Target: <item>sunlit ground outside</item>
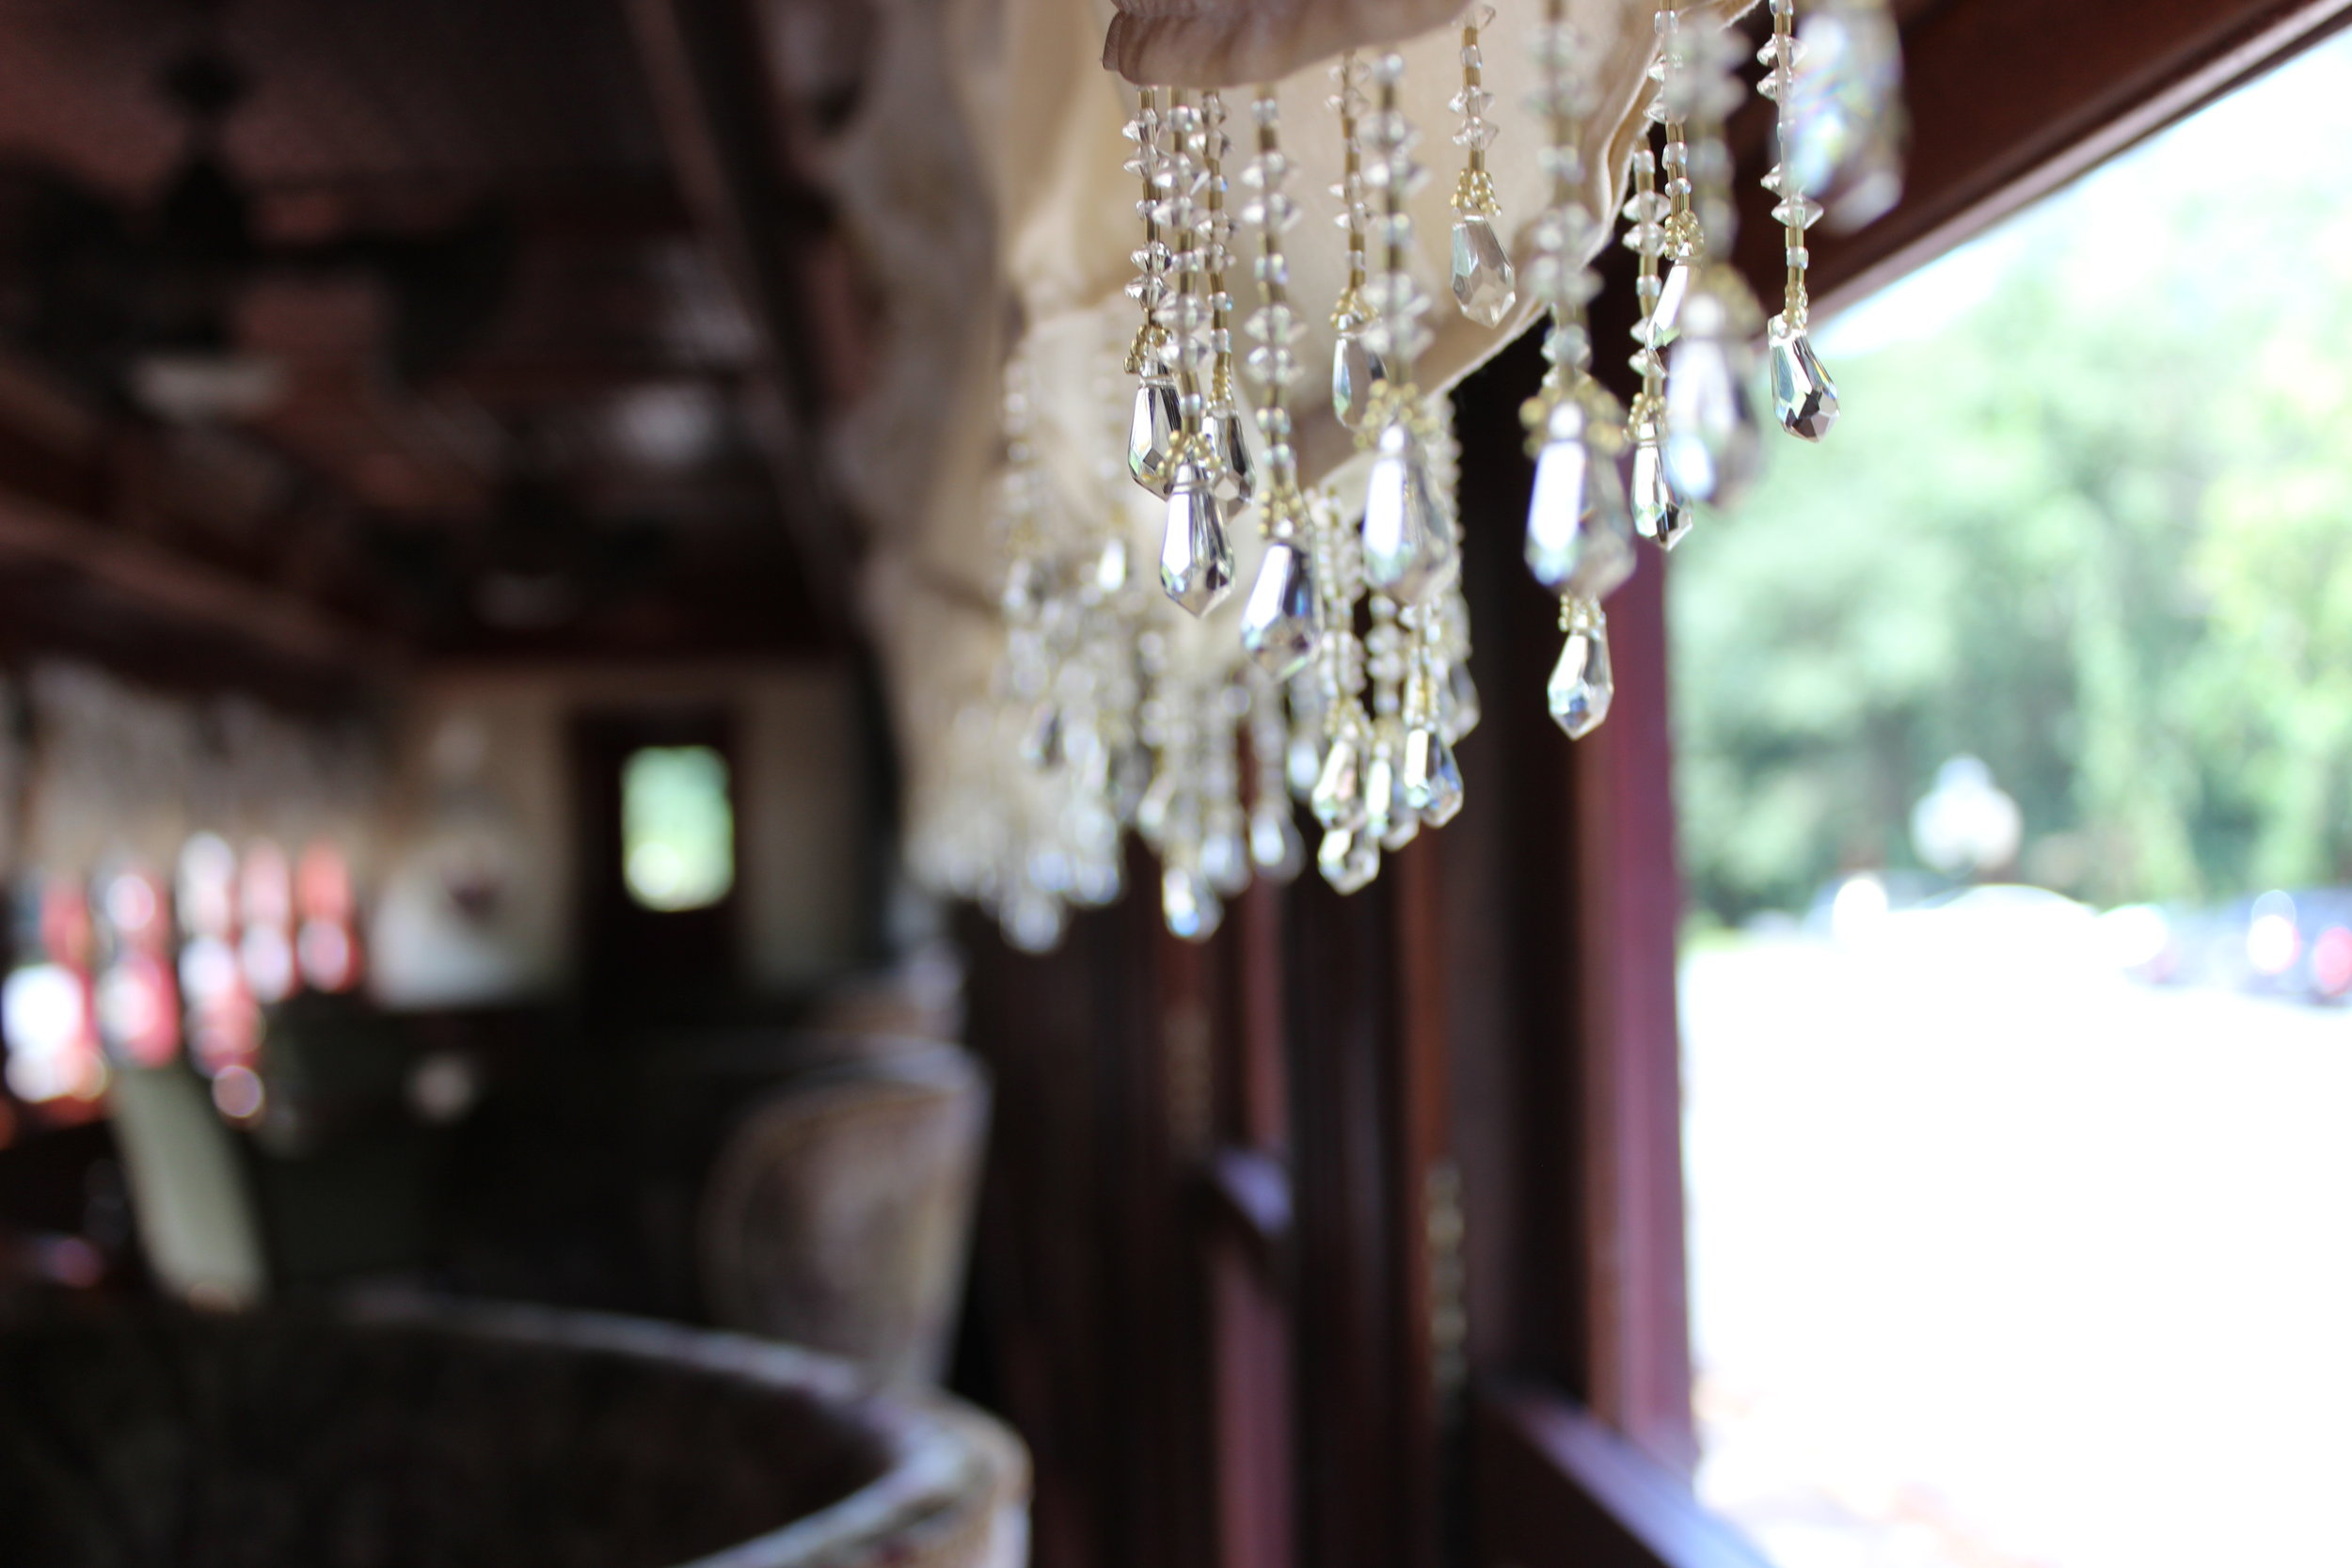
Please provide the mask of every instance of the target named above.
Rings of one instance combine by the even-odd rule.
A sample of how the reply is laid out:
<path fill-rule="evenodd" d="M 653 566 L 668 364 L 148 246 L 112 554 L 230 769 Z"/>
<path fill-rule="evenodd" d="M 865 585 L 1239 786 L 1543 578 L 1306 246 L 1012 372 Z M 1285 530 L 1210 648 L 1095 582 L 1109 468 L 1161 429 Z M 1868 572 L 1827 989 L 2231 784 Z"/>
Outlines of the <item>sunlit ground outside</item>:
<path fill-rule="evenodd" d="M 2304 911 L 2352 882 L 2352 194 L 2334 150 L 2352 145 L 2352 43 L 2334 42 L 1853 311 L 1823 334 L 1847 413 L 1820 450 L 1782 442 L 1759 497 L 1678 550 L 1672 574 L 1683 851 L 1695 906 L 1683 973 L 1692 1287 L 1706 1496 L 1786 1568 L 2205 1568 L 2239 1563 L 2352 1564 L 2352 1008 L 2320 1000 L 2312 928 L 2272 952 L 2254 895 L 2291 889 Z M 1902 908 L 1923 868 L 1913 812 L 1955 756 L 1978 756 L 2019 814 L 2015 843 L 1974 879 L 2037 886 Z M 2100 911 L 2153 903 L 2189 957 L 2126 974 L 2120 960 L 2147 958 L 2146 919 Z M 1896 898 L 1832 901 L 1842 878 L 1891 868 Z"/>

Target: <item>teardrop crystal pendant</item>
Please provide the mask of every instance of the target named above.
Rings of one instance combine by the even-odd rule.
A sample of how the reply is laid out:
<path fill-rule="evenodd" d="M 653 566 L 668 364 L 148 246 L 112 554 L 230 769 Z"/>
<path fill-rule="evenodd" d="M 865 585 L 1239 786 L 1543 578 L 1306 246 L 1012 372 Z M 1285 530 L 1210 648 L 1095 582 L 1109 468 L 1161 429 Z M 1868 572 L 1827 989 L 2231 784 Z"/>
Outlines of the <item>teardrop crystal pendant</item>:
<path fill-rule="evenodd" d="M 1857 228 L 1884 214 L 1900 198 L 1906 126 L 1901 94 L 1902 64 L 1899 36 L 1884 0 L 1813 0 L 1797 33 L 1803 68 L 1795 74 L 1788 139 L 1782 156 L 1798 187 L 1826 206 L 1832 225 L 1843 230 Z"/>
<path fill-rule="evenodd" d="M 1751 387 L 1755 375 L 1752 318 L 1757 313 L 1744 282 L 1724 269 L 1710 268 L 1683 302 L 1681 333 L 1669 356 L 1664 408 L 1666 474 L 1675 491 L 1691 499 L 1726 508 L 1736 505 L 1754 483 L 1761 465 L 1761 444 Z"/>
<path fill-rule="evenodd" d="M 1341 895 L 1351 895 L 1368 885 L 1377 874 L 1379 863 L 1378 846 L 1365 828 L 1333 828 L 1325 832 L 1318 850 L 1318 868 L 1329 885 Z"/>
<path fill-rule="evenodd" d="M 1635 531 L 1670 550 L 1687 535 L 1696 519 L 1690 501 L 1677 491 L 1669 477 L 1661 447 L 1655 438 L 1644 438 L 1634 445 L 1630 486 L 1630 504 Z"/>
<path fill-rule="evenodd" d="M 1424 456 L 1411 431 L 1401 420 L 1381 431 L 1368 487 L 1361 536 L 1366 580 L 1370 587 L 1403 603 L 1417 603 L 1441 581 L 1455 562 L 1451 530 L 1438 504 Z"/>
<path fill-rule="evenodd" d="M 1342 324 L 1334 349 L 1332 373 L 1332 404 L 1335 417 L 1347 429 L 1360 428 L 1370 404 L 1373 388 L 1386 376 L 1385 365 L 1364 341 L 1361 323 L 1352 318 Z"/>
<path fill-rule="evenodd" d="M 1168 930 L 1181 939 L 1192 942 L 1205 942 L 1221 924 L 1223 906 L 1200 871 L 1179 864 L 1170 864 L 1162 871 L 1162 899 L 1164 919 Z"/>
<path fill-rule="evenodd" d="M 1613 674 L 1607 641 L 1605 618 L 1597 604 L 1588 601 L 1570 601 L 1565 615 L 1567 639 L 1548 686 L 1549 707 L 1554 721 L 1574 740 L 1592 734 L 1607 717 L 1613 696 Z"/>
<path fill-rule="evenodd" d="M 1385 851 L 1402 850 L 1418 835 L 1422 824 L 1420 815 L 1404 800 L 1401 767 L 1391 771 L 1391 802 L 1386 828 L 1379 835 L 1379 845 Z"/>
<path fill-rule="evenodd" d="M 1263 802 L 1252 811 L 1249 827 L 1250 858 L 1262 875 L 1278 883 L 1288 883 L 1304 868 L 1305 843 L 1286 801 Z"/>
<path fill-rule="evenodd" d="M 1376 745 L 1363 773 L 1363 794 L 1367 808 L 1364 834 L 1390 848 L 1400 848 L 1417 832 L 1418 823 L 1412 808 L 1402 798 L 1394 747 L 1397 738 L 1391 736 L 1388 744 Z"/>
<path fill-rule="evenodd" d="M 1839 416 L 1836 388 L 1815 353 L 1804 329 L 1791 330 L 1785 316 L 1774 316 L 1768 333 L 1772 385 L 1776 415 L 1782 427 L 1791 435 L 1818 443 L 1830 432 Z"/>
<path fill-rule="evenodd" d="M 1494 327 L 1503 321 L 1516 300 L 1516 272 L 1487 216 L 1471 214 L 1457 219 L 1452 230 L 1452 292 L 1463 315 L 1481 325 Z"/>
<path fill-rule="evenodd" d="M 1461 811 L 1464 796 L 1461 775 L 1452 749 L 1441 734 L 1419 726 L 1406 735 L 1400 786 L 1404 800 L 1430 827 L 1441 827 Z"/>
<path fill-rule="evenodd" d="M 1467 663 L 1457 663 L 1453 666 L 1439 696 L 1440 731 L 1451 742 L 1457 742 L 1475 729 L 1483 718 L 1483 707 L 1478 690 Z"/>
<path fill-rule="evenodd" d="M 1360 783 L 1361 742 L 1356 735 L 1343 732 L 1332 738 L 1311 793 L 1310 805 L 1317 820 L 1327 829 L 1348 827 L 1362 822 L 1366 812 Z"/>
<path fill-rule="evenodd" d="M 1061 901 L 1046 894 L 1024 887 L 1016 889 L 997 911 L 1001 927 L 1013 946 L 1024 953 L 1040 954 L 1049 952 L 1058 944 L 1065 927 L 1066 914 Z"/>
<path fill-rule="evenodd" d="M 1200 465 L 1187 460 L 1176 466 L 1168 499 L 1168 519 L 1160 561 L 1162 585 L 1170 599 L 1196 617 L 1204 614 L 1224 597 L 1232 583 L 1234 562 L 1216 499 Z"/>
<path fill-rule="evenodd" d="M 1319 605 L 1307 558 L 1297 546 L 1288 541 L 1268 545 L 1243 612 L 1242 640 L 1244 647 L 1263 669 L 1277 679 L 1286 679 L 1304 667 L 1315 649 L 1320 630 Z"/>
<path fill-rule="evenodd" d="M 1310 798 L 1321 774 L 1324 756 L 1315 732 L 1303 724 L 1293 735 L 1285 752 L 1284 763 L 1284 784 L 1292 794 L 1302 800 Z"/>
<path fill-rule="evenodd" d="M 1148 374 L 1137 387 L 1130 423 L 1128 459 L 1131 474 L 1145 488 L 1164 497 L 1169 494 L 1174 479 L 1174 451 L 1181 417 L 1178 391 L 1173 378 L 1162 372 Z"/>
<path fill-rule="evenodd" d="M 1236 896 L 1246 889 L 1250 879 L 1251 860 L 1248 837 L 1248 824 L 1237 804 L 1228 804 L 1215 812 L 1200 846 L 1200 863 L 1202 874 L 1212 890 L 1222 896 Z"/>
<path fill-rule="evenodd" d="M 1256 478 L 1240 415 L 1230 409 L 1210 418 L 1204 429 L 1214 459 L 1215 487 L 1219 499 L 1230 507 L 1248 506 L 1254 497 Z"/>
<path fill-rule="evenodd" d="M 1573 397 L 1561 397 L 1545 419 L 1545 443 L 1539 451 L 1526 531 L 1525 557 L 1533 574 L 1548 588 L 1582 597 L 1602 598 L 1629 578 L 1635 567 L 1629 500 L 1614 458 L 1593 449 L 1588 440 L 1594 429 L 1585 410 Z"/>
<path fill-rule="evenodd" d="M 1689 262 L 1677 261 L 1668 270 L 1663 279 L 1658 303 L 1642 323 L 1646 332 L 1645 341 L 1649 347 L 1662 349 L 1674 341 L 1680 332 L 1682 309 L 1687 299 L 1692 277 L 1692 269 Z"/>

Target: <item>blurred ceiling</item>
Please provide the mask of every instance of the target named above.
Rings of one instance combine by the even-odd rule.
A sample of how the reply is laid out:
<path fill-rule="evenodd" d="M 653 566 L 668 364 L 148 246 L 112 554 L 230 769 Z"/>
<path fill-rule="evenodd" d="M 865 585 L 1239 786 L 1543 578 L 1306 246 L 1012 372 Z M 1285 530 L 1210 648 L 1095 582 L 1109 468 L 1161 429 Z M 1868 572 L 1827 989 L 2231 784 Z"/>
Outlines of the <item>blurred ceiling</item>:
<path fill-rule="evenodd" d="M 815 416 L 845 377 L 859 312 L 823 202 L 790 172 L 795 146 L 854 88 L 856 29 L 813 14 L 858 7 L 679 0 L 11 0 L 0 8 L 0 620 L 19 641 L 107 634 L 137 646 L 343 674 L 438 656 L 777 654 L 838 645 L 848 546 L 812 452 Z M 783 103 L 777 83 L 819 83 L 810 102 Z"/>

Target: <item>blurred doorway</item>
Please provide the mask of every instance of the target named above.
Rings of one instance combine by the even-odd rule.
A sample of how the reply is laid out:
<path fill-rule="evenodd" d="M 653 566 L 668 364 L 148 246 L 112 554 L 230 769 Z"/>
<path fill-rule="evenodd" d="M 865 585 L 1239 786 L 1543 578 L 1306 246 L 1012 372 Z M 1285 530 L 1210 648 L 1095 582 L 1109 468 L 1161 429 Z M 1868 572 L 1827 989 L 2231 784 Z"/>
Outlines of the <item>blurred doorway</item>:
<path fill-rule="evenodd" d="M 739 902 L 736 879 L 737 749 L 732 716 L 719 707 L 584 715 L 572 725 L 571 752 L 581 846 L 580 903 L 584 988 L 595 998 L 688 1004 L 735 992 L 740 980 Z"/>

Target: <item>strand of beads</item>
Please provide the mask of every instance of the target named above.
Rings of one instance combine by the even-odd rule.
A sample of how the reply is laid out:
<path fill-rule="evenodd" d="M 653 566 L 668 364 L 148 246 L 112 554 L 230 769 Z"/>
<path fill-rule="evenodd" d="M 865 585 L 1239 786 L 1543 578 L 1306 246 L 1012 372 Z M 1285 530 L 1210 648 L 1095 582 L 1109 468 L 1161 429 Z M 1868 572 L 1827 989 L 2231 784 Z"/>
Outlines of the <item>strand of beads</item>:
<path fill-rule="evenodd" d="M 1025 344 L 1008 356 L 1003 373 L 1000 417 L 1004 462 L 998 476 L 995 529 L 1008 567 L 998 603 L 1006 624 L 1006 645 L 994 677 L 997 721 L 1017 729 L 1018 777 L 1009 769 L 997 807 L 999 840 L 979 884 L 1017 945 L 1041 949 L 1058 940 L 1073 886 L 1073 860 L 1064 832 L 1073 819 L 1069 808 L 1080 787 L 1071 759 L 1064 699 L 1071 694 L 1072 655 L 1085 629 L 1083 607 L 1073 593 L 1061 538 L 1049 537 L 1033 423 L 1032 369 Z"/>
<path fill-rule="evenodd" d="M 1655 87 L 1645 111 L 1650 126 L 1663 128 L 1665 190 L 1657 188 L 1661 161 L 1645 142 L 1631 155 L 1632 194 L 1625 209 L 1629 227 L 1623 242 L 1641 259 L 1637 287 L 1641 314 L 1634 329 L 1637 348 L 1631 363 L 1642 382 L 1629 415 L 1628 435 L 1633 446 L 1630 501 L 1636 531 L 1671 548 L 1684 537 L 1694 520 L 1687 499 L 1673 486 L 1666 465 L 1665 350 L 1676 335 L 1680 305 L 1690 279 L 1686 261 L 1692 225 L 1688 209 L 1687 150 L 1680 106 L 1676 101 L 1681 75 L 1679 18 L 1670 0 L 1661 0 L 1655 20 L 1658 48 L 1649 72 Z M 1671 257 L 1674 263 L 1661 279 L 1661 267 Z"/>
<path fill-rule="evenodd" d="M 1194 616 L 1205 615 L 1231 589 L 1235 565 L 1218 496 L 1218 466 L 1206 429 L 1215 367 L 1209 269 L 1217 220 L 1208 201 L 1210 122 L 1202 109 L 1175 93 L 1169 112 L 1172 170 L 1169 230 L 1176 238 L 1176 285 L 1160 319 L 1173 351 L 1180 421 L 1175 439 L 1160 566 L 1162 585 L 1170 600 Z"/>
<path fill-rule="evenodd" d="M 1314 549 L 1313 578 L 1321 597 L 1324 632 L 1315 654 L 1313 711 L 1320 715 L 1319 760 L 1309 794 L 1311 811 L 1324 831 L 1317 853 L 1318 868 L 1330 885 L 1343 894 L 1357 892 L 1375 877 L 1379 863 L 1378 838 L 1364 831 L 1367 811 L 1362 781 L 1372 744 L 1372 723 L 1362 700 L 1366 675 L 1366 646 L 1356 631 L 1356 609 L 1364 594 L 1360 542 L 1355 531 L 1346 527 L 1329 496 L 1317 495 L 1309 503 Z"/>
<path fill-rule="evenodd" d="M 1448 819 L 1459 806 L 1459 775 L 1438 721 L 1436 680 L 1420 678 L 1437 655 L 1438 614 L 1432 608 L 1451 588 L 1458 574 L 1457 534 L 1451 510 L 1450 446 L 1442 422 L 1422 404 L 1412 371 L 1429 338 L 1426 297 L 1412 274 L 1410 199 L 1426 176 L 1412 155 L 1418 135 L 1401 107 L 1402 56 L 1391 52 L 1375 64 L 1377 108 L 1370 122 L 1368 181 L 1380 196 L 1381 270 L 1371 289 L 1373 345 L 1387 366 L 1366 430 L 1375 457 L 1368 479 L 1361 538 L 1366 584 L 1373 590 L 1374 629 L 1367 642 L 1374 686 L 1373 746 L 1363 782 L 1368 818 L 1362 834 L 1393 850 L 1414 837 L 1432 804 L 1431 820 Z"/>
<path fill-rule="evenodd" d="M 1724 138 L 1724 123 L 1744 93 L 1738 73 L 1741 47 L 1726 30 L 1705 28 L 1684 36 L 1666 88 L 1672 110 L 1686 130 L 1683 176 L 1677 183 L 1677 272 L 1688 275 L 1667 362 L 1665 468 L 1673 489 L 1692 500 L 1724 508 L 1737 505 L 1760 471 L 1761 443 L 1751 389 L 1757 379 L 1757 343 L 1765 329 L 1762 312 L 1743 277 L 1728 261 L 1737 215 L 1731 194 L 1732 161 Z"/>
<path fill-rule="evenodd" d="M 1626 435 L 1632 447 L 1629 503 L 1634 529 L 1644 537 L 1670 542 L 1678 539 L 1689 528 L 1688 503 L 1671 488 L 1663 461 L 1665 366 L 1663 349 L 1671 332 L 1661 269 L 1667 246 L 1668 198 L 1656 189 L 1658 160 L 1650 146 L 1638 145 L 1629 158 L 1630 192 L 1624 210 L 1629 225 L 1622 243 L 1639 258 L 1636 289 L 1640 312 L 1633 329 L 1636 350 L 1629 362 L 1641 381 L 1627 418 Z"/>
<path fill-rule="evenodd" d="M 1328 494 L 1317 494 L 1307 499 L 1312 582 L 1323 630 L 1311 664 L 1312 681 L 1295 680 L 1294 709 L 1314 719 L 1314 767 L 1308 793 L 1311 809 L 1324 832 L 1317 851 L 1318 869 L 1329 884 L 1344 895 L 1367 885 L 1378 872 L 1378 838 L 1363 831 L 1367 814 L 1362 780 L 1372 752 L 1373 725 L 1364 703 L 1367 654 L 1356 628 L 1358 609 L 1366 595 L 1361 542 Z M 1341 225 L 1346 235 L 1349 272 L 1331 318 L 1338 334 L 1333 363 L 1333 412 L 1348 427 L 1361 427 L 1388 372 L 1370 343 L 1369 203 L 1361 127 L 1371 106 L 1362 90 L 1369 74 L 1352 52 L 1334 67 L 1335 92 L 1328 103 L 1340 121 L 1343 176 L 1332 192 L 1342 200 Z"/>
<path fill-rule="evenodd" d="M 1366 179 L 1382 198 L 1379 230 L 1384 264 L 1365 295 L 1373 312 L 1366 337 L 1385 367 L 1360 440 L 1376 452 L 1367 487 L 1362 534 L 1366 586 L 1403 603 L 1424 598 L 1455 565 L 1453 535 L 1431 482 L 1425 448 L 1431 424 L 1414 379 L 1414 368 L 1430 337 L 1423 320 L 1430 302 L 1412 273 L 1410 198 L 1426 178 L 1412 153 L 1419 135 L 1400 106 L 1403 55 L 1391 52 L 1373 68 L 1378 104 L 1370 121 Z"/>
<path fill-rule="evenodd" d="M 1328 103 L 1340 120 L 1343 150 L 1343 176 L 1332 191 L 1343 207 L 1338 221 L 1345 235 L 1347 271 L 1345 282 L 1330 317 L 1336 333 L 1331 380 L 1334 417 L 1347 429 L 1360 428 L 1368 412 L 1373 388 L 1385 376 L 1385 369 L 1367 342 L 1369 266 L 1368 260 L 1369 200 L 1364 170 L 1360 123 L 1370 105 L 1363 89 L 1368 73 L 1353 51 L 1344 54 L 1331 71 L 1336 89 Z"/>
<path fill-rule="evenodd" d="M 1469 612 L 1456 570 L 1421 601 L 1402 606 L 1397 616 L 1406 637 L 1401 677 L 1395 823 L 1384 842 L 1393 848 L 1411 836 L 1411 826 L 1442 827 L 1459 813 L 1465 796 L 1453 747 L 1478 721 L 1478 702 L 1469 669 Z M 1450 402 L 1443 417 L 1433 420 L 1435 433 L 1430 444 L 1431 484 L 1447 508 L 1448 531 L 1459 539 L 1459 519 L 1452 510 L 1457 488 L 1458 450 L 1453 436 Z"/>
<path fill-rule="evenodd" d="M 1232 220 L 1227 209 L 1228 186 L 1224 165 L 1231 149 L 1221 94 L 1205 92 L 1200 107 L 1201 237 L 1208 315 L 1207 349 L 1210 368 L 1204 434 L 1218 499 L 1228 507 L 1246 507 L 1253 500 L 1257 481 L 1236 399 L 1229 273 L 1232 262 Z"/>
<path fill-rule="evenodd" d="M 1283 685 L 1261 668 L 1253 665 L 1245 672 L 1248 697 L 1249 747 L 1254 772 L 1248 813 L 1248 858 L 1258 872 L 1278 884 L 1294 880 L 1304 863 L 1305 846 L 1295 822 L 1285 776 L 1291 728 L 1285 712 Z"/>
<path fill-rule="evenodd" d="M 1161 319 L 1169 303 L 1175 257 L 1166 236 L 1173 193 L 1174 166 L 1167 148 L 1168 125 L 1160 108 L 1157 88 L 1140 88 L 1137 115 L 1128 122 L 1125 133 L 1135 149 L 1124 167 L 1137 176 L 1141 192 L 1136 207 L 1143 228 L 1143 243 L 1131 256 L 1138 271 L 1126 292 L 1140 307 L 1141 320 L 1126 358 L 1126 372 L 1138 378 L 1127 435 L 1127 463 L 1134 481 L 1154 494 L 1166 496 L 1172 481 L 1175 440 L 1181 420 L 1178 390 L 1168 360 L 1169 345 Z"/>
<path fill-rule="evenodd" d="M 1259 233 L 1260 250 L 1255 268 L 1262 301 L 1247 327 L 1253 342 L 1246 362 L 1247 372 L 1261 389 L 1258 419 L 1266 452 L 1266 469 L 1259 499 L 1266 548 L 1243 616 L 1242 642 L 1251 657 L 1276 680 L 1287 679 L 1306 667 L 1314 652 L 1322 623 L 1306 535 L 1306 508 L 1297 479 L 1290 398 L 1300 372 L 1294 346 L 1304 329 L 1290 303 L 1283 233 L 1297 222 L 1297 206 L 1286 190 L 1290 165 L 1279 145 L 1279 107 L 1271 87 L 1259 87 L 1251 108 L 1257 130 L 1257 153 L 1243 175 L 1251 194 L 1242 215 Z"/>
<path fill-rule="evenodd" d="M 1584 311 L 1601 285 L 1587 259 L 1598 239 L 1599 221 L 1585 203 L 1581 135 L 1597 99 L 1581 41 L 1566 19 L 1565 0 L 1549 0 L 1534 51 L 1540 81 L 1530 102 L 1547 132 L 1542 162 L 1550 178 L 1549 203 L 1535 225 L 1531 283 L 1549 312 L 1544 382 L 1520 411 L 1536 466 L 1526 534 L 1525 559 L 1537 580 L 1570 603 L 1590 604 L 1597 637 L 1599 601 L 1629 578 L 1635 567 L 1630 510 L 1617 462 L 1624 446 L 1626 412 L 1590 374 L 1591 346 Z M 1645 306 L 1663 291 L 1656 273 L 1664 240 L 1653 190 L 1629 206 L 1637 224 L 1659 230 L 1642 255 Z M 1586 734 L 1585 715 L 1607 708 L 1606 693 L 1596 705 L 1586 689 L 1586 660 L 1579 657 L 1574 668 L 1555 673 L 1554 689 L 1573 696 L 1568 715 L 1554 704 L 1554 720 L 1567 725 L 1572 715 Z M 1641 364 L 1646 390 L 1655 397 L 1661 368 L 1645 341 Z M 1649 178 L 1646 149 L 1636 160 L 1637 177 Z M 1564 656 L 1582 650 L 1573 640 Z"/>
<path fill-rule="evenodd" d="M 1908 128 L 1902 99 L 1903 63 L 1899 31 L 1886 0 L 1810 0 L 1797 37 L 1805 69 L 1796 84 L 1794 105 L 1784 96 L 1781 159 L 1802 189 L 1823 205 L 1832 227 L 1849 231 L 1880 217 L 1899 199 L 1904 182 L 1903 159 Z"/>
<path fill-rule="evenodd" d="M 1484 87 L 1481 31 L 1494 20 L 1492 7 L 1479 6 L 1465 19 L 1461 30 L 1462 87 L 1449 105 L 1462 119 L 1454 140 L 1465 150 L 1465 163 L 1452 202 L 1456 217 L 1452 232 L 1452 292 L 1461 311 L 1470 320 L 1488 327 L 1500 325 L 1517 299 L 1514 268 L 1494 229 L 1501 207 L 1486 163 L 1497 129 L 1487 117 L 1494 96 Z"/>
<path fill-rule="evenodd" d="M 1768 73 L 1758 90 L 1776 103 L 1777 161 L 1761 183 L 1777 198 L 1772 215 L 1783 227 L 1787 273 L 1782 310 L 1767 325 L 1771 377 L 1777 420 L 1787 433 L 1813 442 L 1823 438 L 1837 420 L 1839 408 L 1836 388 L 1813 349 L 1807 330 L 1809 301 L 1806 279 L 1809 258 L 1806 231 L 1824 215 L 1822 206 L 1810 198 L 1790 157 L 1799 105 L 1798 69 L 1804 54 L 1795 30 L 1796 0 L 1770 0 L 1773 32 L 1757 55 Z"/>

